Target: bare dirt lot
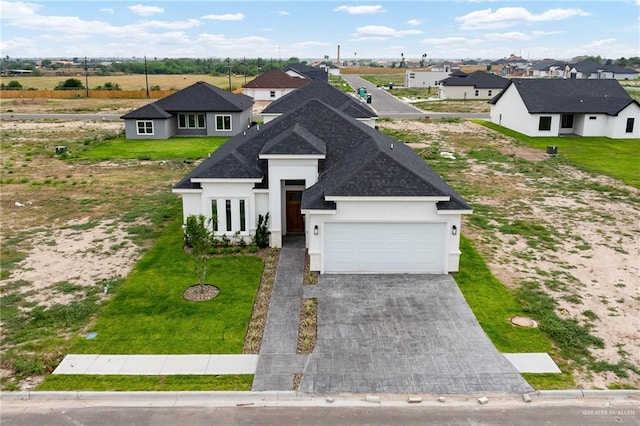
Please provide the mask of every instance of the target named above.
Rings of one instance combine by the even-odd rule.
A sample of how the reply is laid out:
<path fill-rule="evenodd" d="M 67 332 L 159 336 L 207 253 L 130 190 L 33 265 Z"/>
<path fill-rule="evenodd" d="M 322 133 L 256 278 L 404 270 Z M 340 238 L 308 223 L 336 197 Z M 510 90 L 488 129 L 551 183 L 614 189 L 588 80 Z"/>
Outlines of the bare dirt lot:
<path fill-rule="evenodd" d="M 560 166 L 556 176 L 535 176 L 522 173 L 509 163 L 465 158 L 471 150 L 493 148 L 510 158 L 514 156 L 532 163 L 550 161 L 543 151 L 515 145 L 512 140 L 472 122 L 444 123 L 418 121 L 404 122 L 380 122 L 380 128 L 395 128 L 414 131 L 424 136 L 424 141 L 411 143 L 418 149 L 433 150 L 452 153 L 460 164 L 468 163 L 458 179 L 477 190 L 467 196 L 478 215 L 487 210 L 488 226 L 482 227 L 467 223 L 463 231 L 484 254 L 494 274 L 506 285 L 514 288 L 524 282 L 535 282 L 543 285 L 559 304 L 559 316 L 576 319 L 592 326 L 592 333 L 605 341 L 605 347 L 594 351 L 597 358 L 613 364 L 626 361 L 640 367 L 640 244 L 640 191 L 610 178 L 591 175 L 566 165 Z M 552 232 L 550 244 L 538 244 L 518 234 L 501 232 L 500 228 L 517 221 L 540 224 Z M 586 388 L 603 387 L 618 380 L 612 372 L 577 377 L 578 384 Z M 636 387 L 640 385 L 639 377 L 633 373 L 630 382 Z"/>
<path fill-rule="evenodd" d="M 472 122 L 449 123 L 417 121 L 380 121 L 380 128 L 395 128 L 415 132 L 414 148 L 440 158 L 441 151 L 451 153 L 456 159 L 448 160 L 465 171 L 446 177 L 454 187 L 461 183 L 472 190 L 466 197 L 476 210 L 475 215 L 485 216 L 486 227 L 467 220 L 463 232 L 483 254 L 495 275 L 507 286 L 514 288 L 529 280 L 540 283 L 559 304 L 558 313 L 592 325 L 592 333 L 605 341 L 605 348 L 594 352 L 597 358 L 610 363 L 626 360 L 640 367 L 640 191 L 609 178 L 591 175 L 568 165 L 558 165 L 557 174 L 550 176 L 529 174 L 505 159 L 481 160 L 471 152 L 480 148 L 495 149 L 508 158 L 524 159 L 525 165 L 548 162 L 549 158 L 541 151 L 518 146 L 513 141 Z M 10 275 L 0 281 L 3 296 L 10 289 L 25 296 L 21 309 L 67 302 L 80 294 L 61 290 L 61 281 L 76 286 L 94 286 L 114 277 L 124 277 L 139 257 L 144 244 L 135 238 L 150 225 L 148 214 L 129 214 L 125 221 L 122 216 L 142 205 L 153 206 L 173 198 L 170 187 L 193 166 L 183 164 L 130 161 L 111 163 L 68 162 L 55 159 L 50 147 L 59 141 L 93 136 L 97 133 L 118 131 L 122 123 L 94 122 L 27 122 L 2 120 L 0 124 L 2 135 L 2 201 L 1 243 L 10 251 L 2 254 L 15 257 L 15 262 L 9 264 Z M 538 223 L 550 232 L 549 241 L 541 243 L 500 229 L 517 221 Z M 620 381 L 612 372 L 582 375 L 576 380 L 583 388 L 601 388 Z M 639 388 L 640 378 L 632 373 L 625 383 Z"/>

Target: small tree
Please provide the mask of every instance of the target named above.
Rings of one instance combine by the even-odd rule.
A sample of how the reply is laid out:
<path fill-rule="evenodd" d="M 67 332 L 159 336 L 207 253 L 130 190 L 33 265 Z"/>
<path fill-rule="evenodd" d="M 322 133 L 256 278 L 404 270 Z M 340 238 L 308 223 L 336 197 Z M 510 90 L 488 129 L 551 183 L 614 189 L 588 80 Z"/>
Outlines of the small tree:
<path fill-rule="evenodd" d="M 85 88 L 81 81 L 79 79 L 73 78 L 69 78 L 71 79 L 68 79 L 63 82 L 59 82 L 54 88 L 54 90 L 62 90 L 79 89 L 83 89 Z"/>
<path fill-rule="evenodd" d="M 203 214 L 198 215 L 188 215 L 184 232 L 187 243 L 191 249 L 191 254 L 194 259 L 195 265 L 195 270 L 200 290 L 202 291 L 205 283 L 207 271 L 208 252 L 213 239 L 213 235 L 208 226 L 214 218 L 207 220 Z"/>
<path fill-rule="evenodd" d="M 260 248 L 266 248 L 269 244 L 269 239 L 270 231 L 268 230 L 268 226 L 269 212 L 265 216 L 259 215 L 258 220 L 256 231 L 254 236 L 253 241 L 256 246 Z"/>

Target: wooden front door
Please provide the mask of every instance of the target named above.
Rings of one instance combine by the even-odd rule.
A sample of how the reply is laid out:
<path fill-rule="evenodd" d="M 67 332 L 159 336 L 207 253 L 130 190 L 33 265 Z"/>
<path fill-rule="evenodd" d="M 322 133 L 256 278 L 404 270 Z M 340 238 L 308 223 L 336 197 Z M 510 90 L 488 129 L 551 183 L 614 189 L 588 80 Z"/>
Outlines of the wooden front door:
<path fill-rule="evenodd" d="M 301 203 L 302 191 L 286 191 L 286 225 L 287 233 L 304 233 L 304 225 L 303 216 L 301 212 Z"/>

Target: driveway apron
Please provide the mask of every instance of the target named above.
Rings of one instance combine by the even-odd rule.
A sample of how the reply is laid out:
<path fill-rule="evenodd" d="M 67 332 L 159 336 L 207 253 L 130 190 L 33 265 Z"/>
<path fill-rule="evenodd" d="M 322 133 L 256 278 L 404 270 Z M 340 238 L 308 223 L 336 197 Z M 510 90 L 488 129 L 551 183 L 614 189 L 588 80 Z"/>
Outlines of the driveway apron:
<path fill-rule="evenodd" d="M 303 285 L 305 247 L 303 239 L 288 239 L 281 251 L 252 389 L 256 391 L 292 390 L 295 374 L 303 374 L 299 391 L 320 394 L 344 392 L 357 393 L 415 393 L 464 394 L 482 392 L 519 393 L 533 390 L 508 360 L 497 351 L 479 325 L 452 277 L 448 275 L 321 275 L 318 285 Z M 318 301 L 318 329 L 316 347 L 311 355 L 296 355 L 300 303 L 303 297 L 316 297 Z"/>
<path fill-rule="evenodd" d="M 318 297 L 318 339 L 313 353 L 306 362 L 300 391 L 319 393 L 354 392 L 413 393 L 464 394 L 482 392 L 519 393 L 533 390 L 506 358 L 499 353 L 481 328 L 452 277 L 448 275 L 322 275 L 318 286 L 304 286 L 304 297 Z"/>

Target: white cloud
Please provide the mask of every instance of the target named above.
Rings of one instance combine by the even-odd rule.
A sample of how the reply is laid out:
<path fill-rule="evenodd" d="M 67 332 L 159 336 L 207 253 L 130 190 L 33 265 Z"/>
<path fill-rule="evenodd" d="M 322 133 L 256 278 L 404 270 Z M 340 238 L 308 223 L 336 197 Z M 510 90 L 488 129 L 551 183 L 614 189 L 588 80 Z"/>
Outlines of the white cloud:
<path fill-rule="evenodd" d="M 328 46 L 331 44 L 330 43 L 314 41 L 308 41 L 304 42 L 294 43 L 293 46 L 297 48 L 318 47 Z"/>
<path fill-rule="evenodd" d="M 431 45 L 441 46 L 450 45 L 464 45 L 468 43 L 468 40 L 464 37 L 444 37 L 442 38 L 426 38 L 421 41 L 421 43 Z"/>
<path fill-rule="evenodd" d="M 421 24 L 423 22 L 420 20 L 416 19 L 412 19 L 405 22 L 409 25 L 411 25 L 416 26 Z"/>
<path fill-rule="evenodd" d="M 203 16 L 202 19 L 212 20 L 219 21 L 240 21 L 244 19 L 245 15 L 241 13 L 237 13 L 233 14 L 225 14 L 219 15 L 211 14 Z"/>
<path fill-rule="evenodd" d="M 530 40 L 531 38 L 530 36 L 524 33 L 520 32 L 509 32 L 505 33 L 490 33 L 483 36 L 484 39 L 490 41 L 501 41 L 522 40 Z"/>
<path fill-rule="evenodd" d="M 386 12 L 381 5 L 369 5 L 347 6 L 343 6 L 335 7 L 334 11 L 339 12 L 346 12 L 353 15 L 382 13 Z"/>
<path fill-rule="evenodd" d="M 113 8 L 102 8 L 101 7 L 100 12 L 108 14 L 113 15 L 115 12 Z"/>
<path fill-rule="evenodd" d="M 360 27 L 356 29 L 356 33 L 353 35 L 359 40 L 383 40 L 411 35 L 415 35 L 422 34 L 422 31 L 418 30 L 408 30 L 400 31 L 389 27 L 383 26 L 370 25 L 368 26 Z"/>
<path fill-rule="evenodd" d="M 577 16 L 587 16 L 590 14 L 580 9 L 550 9 L 540 14 L 535 14 L 522 7 L 503 7 L 495 10 L 495 13 L 491 8 L 475 11 L 454 19 L 461 24 L 461 29 L 471 30 L 476 29 L 490 29 L 505 28 L 525 23 L 541 22 L 562 20 Z"/>
<path fill-rule="evenodd" d="M 142 26 L 146 28 L 157 28 L 173 30 L 181 30 L 193 28 L 200 26 L 200 21 L 194 19 L 190 19 L 186 21 L 165 22 L 167 21 L 150 21 L 142 22 L 136 25 Z"/>
<path fill-rule="evenodd" d="M 37 10 L 43 6 L 34 3 L 16 2 L 0 1 L 0 9 L 2 12 L 1 19 L 18 19 L 35 15 Z"/>
<path fill-rule="evenodd" d="M 159 13 L 163 13 L 164 9 L 160 7 L 152 6 L 146 6 L 141 4 L 137 4 L 127 7 L 133 12 L 141 16 L 152 16 Z"/>
<path fill-rule="evenodd" d="M 280 16 L 287 16 L 291 14 L 287 11 L 283 10 L 279 11 L 275 11 L 274 13 Z"/>

